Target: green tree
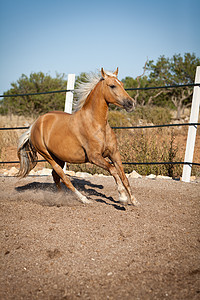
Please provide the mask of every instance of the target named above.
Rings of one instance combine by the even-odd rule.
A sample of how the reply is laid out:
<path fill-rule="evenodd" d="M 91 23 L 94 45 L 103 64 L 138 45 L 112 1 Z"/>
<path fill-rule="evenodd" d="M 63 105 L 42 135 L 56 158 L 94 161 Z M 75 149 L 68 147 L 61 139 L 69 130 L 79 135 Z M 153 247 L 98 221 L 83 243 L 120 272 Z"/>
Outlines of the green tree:
<path fill-rule="evenodd" d="M 163 85 L 163 78 L 160 78 L 159 74 L 167 74 L 168 68 L 168 60 L 163 57 L 161 57 L 161 61 L 155 67 L 153 65 L 153 61 L 146 61 L 146 62 L 143 69 L 144 69 L 143 74 L 138 76 L 134 79 L 130 77 L 126 77 L 125 79 L 122 79 L 125 88 L 143 88 Z M 129 91 L 129 93 L 136 101 L 136 103 L 142 106 L 147 104 L 150 105 L 157 101 L 158 104 L 162 98 L 163 99 L 167 93 L 167 91 L 163 90 L 138 90 L 136 91 Z M 153 66 L 154 68 L 154 72 L 151 72 L 148 76 L 148 72 Z M 165 84 L 166 86 L 167 82 L 167 80 Z M 162 104 L 163 106 L 163 101 Z"/>
<path fill-rule="evenodd" d="M 148 87 L 149 85 L 148 79 L 147 76 L 143 76 L 145 77 L 142 77 L 134 79 L 131 77 L 125 77 L 125 79 L 122 79 L 123 84 L 125 89 L 134 88 L 141 88 Z M 139 90 L 131 91 L 132 90 L 128 91 L 128 92 L 131 97 L 135 99 L 137 105 L 141 105 L 142 106 L 146 104 L 148 99 L 148 92 L 144 90 L 137 91 Z"/>
<path fill-rule="evenodd" d="M 65 95 L 62 93 L 51 93 L 53 94 L 36 95 L 32 95 L 13 97 L 8 98 L 4 97 L 1 104 L 1 113 L 7 113 L 23 115 L 37 115 L 53 110 L 63 110 L 64 106 L 65 99 Z M 50 75 L 41 72 L 37 73 L 31 73 L 29 77 L 23 74 L 22 75 L 17 82 L 11 84 L 11 88 L 4 95 L 13 94 L 13 95 L 20 94 L 37 93 L 51 91 L 66 89 L 67 83 L 64 74 L 56 74 L 56 78 L 52 78 Z"/>
<path fill-rule="evenodd" d="M 190 84 L 194 82 L 196 68 L 200 63 L 200 58 L 196 57 L 195 54 L 185 53 L 183 57 L 179 54 L 176 54 L 170 59 L 163 56 L 159 57 L 155 65 L 153 60 L 148 63 L 149 77 L 149 82 L 154 83 L 158 85 L 167 85 L 186 84 Z M 171 101 L 177 110 L 177 114 L 176 118 L 179 119 L 184 108 L 190 106 L 192 98 L 193 88 L 189 87 L 184 88 L 177 88 L 171 89 L 166 91 L 164 97 L 162 94 L 162 98 L 158 99 L 161 101 L 168 102 L 169 106 Z"/>

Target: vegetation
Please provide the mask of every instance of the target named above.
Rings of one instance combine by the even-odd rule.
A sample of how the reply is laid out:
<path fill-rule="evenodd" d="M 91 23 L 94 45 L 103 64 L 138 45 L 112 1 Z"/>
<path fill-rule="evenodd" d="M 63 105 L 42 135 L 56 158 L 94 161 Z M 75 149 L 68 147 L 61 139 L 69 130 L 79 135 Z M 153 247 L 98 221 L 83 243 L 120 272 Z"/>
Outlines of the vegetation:
<path fill-rule="evenodd" d="M 195 54 L 186 53 L 183 57 L 179 54 L 175 55 L 171 58 L 165 58 L 165 56 L 160 56 L 155 64 L 153 60 L 146 62 L 144 67 L 144 71 L 142 75 L 134 79 L 130 77 L 126 77 L 123 81 L 125 88 L 142 87 L 140 88 L 156 86 L 155 87 L 161 86 L 183 84 L 190 84 L 194 82 L 196 68 L 200 63 L 200 58 L 195 57 Z M 131 96 L 135 98 L 138 104 L 142 106 L 147 105 L 155 105 L 163 107 L 174 108 L 177 112 L 176 118 L 180 119 L 183 109 L 190 106 L 191 104 L 193 88 L 191 87 L 180 88 L 151 90 L 133 91 L 130 92 Z"/>
<path fill-rule="evenodd" d="M 112 109 L 109 113 L 109 124 L 112 126 L 131 126 L 139 124 L 158 124 L 156 125 L 163 124 L 169 124 L 171 121 L 172 117 L 170 109 L 156 106 L 137 106 L 135 110 L 133 112 L 129 113 L 121 111 L 112 111 Z"/>
<path fill-rule="evenodd" d="M 53 110 L 63 110 L 65 99 L 62 93 L 39 95 L 29 96 L 31 95 L 24 96 L 4 98 L 1 104 L 0 111 L 1 114 L 13 114 L 29 116 L 36 116 L 43 113 Z M 66 89 L 67 83 L 64 74 L 57 74 L 55 79 L 50 76 L 50 75 L 41 72 L 37 73 L 31 73 L 29 77 L 23 74 L 16 83 L 11 84 L 12 88 L 8 90 L 5 94 L 6 95 L 26 94 L 31 93 L 36 93 Z"/>

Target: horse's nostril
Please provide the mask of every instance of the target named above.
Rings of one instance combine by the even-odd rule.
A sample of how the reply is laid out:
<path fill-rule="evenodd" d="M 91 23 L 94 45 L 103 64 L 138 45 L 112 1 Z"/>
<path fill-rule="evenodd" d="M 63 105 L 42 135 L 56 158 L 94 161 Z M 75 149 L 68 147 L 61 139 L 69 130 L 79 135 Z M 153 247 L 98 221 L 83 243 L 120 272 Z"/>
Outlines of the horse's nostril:
<path fill-rule="evenodd" d="M 129 99 L 128 104 L 129 106 L 133 106 L 133 102 L 130 100 Z"/>
<path fill-rule="evenodd" d="M 132 110 L 134 106 L 134 102 L 131 100 L 130 99 L 126 99 L 125 101 L 124 99 L 124 107 L 127 111 L 131 111 Z"/>

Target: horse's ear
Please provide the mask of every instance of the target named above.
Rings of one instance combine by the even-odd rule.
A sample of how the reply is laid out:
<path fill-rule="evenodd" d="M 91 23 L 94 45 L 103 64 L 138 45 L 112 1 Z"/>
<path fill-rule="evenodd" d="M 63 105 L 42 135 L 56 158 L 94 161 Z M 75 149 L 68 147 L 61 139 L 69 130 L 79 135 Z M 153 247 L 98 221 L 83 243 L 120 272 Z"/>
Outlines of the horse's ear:
<path fill-rule="evenodd" d="M 105 77 L 105 73 L 102 67 L 101 70 L 101 74 L 104 79 Z"/>
<path fill-rule="evenodd" d="M 117 76 L 118 74 L 118 66 L 116 70 L 113 74 Z"/>

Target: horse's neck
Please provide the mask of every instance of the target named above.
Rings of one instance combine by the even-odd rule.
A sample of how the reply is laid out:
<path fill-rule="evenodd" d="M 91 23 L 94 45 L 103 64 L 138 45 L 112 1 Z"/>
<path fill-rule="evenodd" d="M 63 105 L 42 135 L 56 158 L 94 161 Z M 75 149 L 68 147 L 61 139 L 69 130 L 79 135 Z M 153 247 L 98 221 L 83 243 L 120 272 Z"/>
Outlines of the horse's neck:
<path fill-rule="evenodd" d="M 102 126 L 102 127 L 106 126 L 108 117 L 108 105 L 103 96 L 101 89 L 101 83 L 99 83 L 91 92 L 89 95 L 83 108 L 87 114 L 91 114 L 93 122 L 95 122 Z"/>

